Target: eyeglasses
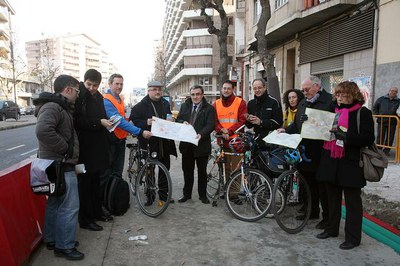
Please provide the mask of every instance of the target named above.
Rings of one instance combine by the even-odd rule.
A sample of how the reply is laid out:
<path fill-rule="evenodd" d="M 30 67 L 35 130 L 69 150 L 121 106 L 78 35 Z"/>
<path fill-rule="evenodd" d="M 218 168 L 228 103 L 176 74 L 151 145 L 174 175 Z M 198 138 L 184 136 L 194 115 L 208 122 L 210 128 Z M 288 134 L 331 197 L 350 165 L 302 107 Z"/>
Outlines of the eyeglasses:
<path fill-rule="evenodd" d="M 69 88 L 73 89 L 79 94 L 80 91 L 79 88 L 71 87 Z"/>
<path fill-rule="evenodd" d="M 201 93 L 191 93 L 191 96 L 200 96 L 203 94 Z"/>
<path fill-rule="evenodd" d="M 339 93 L 335 93 L 335 97 L 338 98 L 350 98 L 351 96 L 349 94 Z"/>

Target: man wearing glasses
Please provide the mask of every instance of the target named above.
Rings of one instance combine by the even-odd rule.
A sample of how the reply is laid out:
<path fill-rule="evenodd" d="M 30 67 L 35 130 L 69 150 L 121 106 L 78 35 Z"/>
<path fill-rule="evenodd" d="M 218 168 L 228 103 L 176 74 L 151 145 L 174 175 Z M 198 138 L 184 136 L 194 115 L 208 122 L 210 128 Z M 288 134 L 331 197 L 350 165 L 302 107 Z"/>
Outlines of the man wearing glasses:
<path fill-rule="evenodd" d="M 78 97 L 79 89 L 79 81 L 68 75 L 61 75 L 54 80 L 54 94 L 46 92 L 41 93 L 38 99 L 33 100 L 36 107 L 35 114 L 37 116 L 36 133 L 39 146 L 38 157 L 42 159 L 57 160 L 64 160 L 64 174 L 66 185 L 66 190 L 64 195 L 60 196 L 49 196 L 46 205 L 44 228 L 44 239 L 47 249 L 54 250 L 54 254 L 60 257 L 64 257 L 69 260 L 80 260 L 84 258 L 84 254 L 78 251 L 75 247 L 80 244 L 75 241 L 79 207 L 78 183 L 75 171 L 75 166 L 78 160 L 79 152 L 79 147 L 78 138 L 75 132 L 73 124 L 73 117 L 74 103 Z"/>
<path fill-rule="evenodd" d="M 324 229 L 326 226 L 328 218 L 328 211 L 325 187 L 322 183 L 318 182 L 315 177 L 321 156 L 321 152 L 323 144 L 323 140 L 302 139 L 300 145 L 304 145 L 307 157 L 311 159 L 311 162 L 301 162 L 298 169 L 306 179 L 311 190 L 312 206 L 310 219 L 319 219 L 320 213 L 320 209 L 319 202 L 321 202 L 322 212 L 322 220 L 316 226 L 317 229 Z M 315 76 L 310 76 L 301 83 L 301 89 L 305 95 L 304 99 L 300 101 L 294 122 L 285 129 L 288 134 L 301 133 L 302 123 L 308 119 L 305 113 L 306 108 L 311 108 L 320 110 L 329 111 L 333 103 L 332 99 L 332 95 L 321 88 L 321 80 Z M 297 218 L 300 219 L 304 219 L 304 214 L 300 214 Z"/>
<path fill-rule="evenodd" d="M 194 180 L 194 168 L 196 162 L 198 177 L 198 192 L 200 201 L 205 204 L 209 204 L 209 201 L 206 195 L 207 177 L 207 167 L 208 157 L 211 153 L 211 142 L 210 133 L 214 130 L 215 122 L 215 112 L 213 107 L 208 103 L 204 97 L 204 88 L 198 84 L 190 88 L 190 98 L 184 103 L 182 105 L 177 118 L 177 122 L 188 124 L 192 125 L 197 133 L 197 137 L 199 141 L 197 146 L 187 142 L 180 142 L 179 149 L 182 154 L 182 168 L 184 175 L 184 180 L 183 197 L 178 200 L 179 203 L 183 203 L 190 199 L 191 199 Z"/>
<path fill-rule="evenodd" d="M 172 113 L 170 109 L 170 105 L 168 101 L 162 97 L 163 85 L 157 81 L 152 81 L 148 83 L 148 95 L 144 97 L 141 101 L 134 106 L 132 108 L 129 120 L 142 130 L 151 130 L 152 120 L 153 116 L 163 119 L 167 119 L 167 115 L 172 117 Z M 168 170 L 170 169 L 170 155 L 178 156 L 177 155 L 174 141 L 157 137 L 152 137 L 147 140 L 143 136 L 139 136 L 139 146 L 143 149 L 147 149 L 147 144 L 149 144 L 150 152 L 157 152 L 157 159 L 165 165 Z M 152 205 L 154 200 L 149 197 L 148 200 L 147 205 Z M 162 182 L 163 178 L 161 175 L 158 180 Z M 174 201 L 171 197 L 170 203 L 174 203 Z M 161 198 L 161 194 L 165 195 L 164 193 L 159 193 Z M 166 199 L 160 199 L 165 202 Z"/>
<path fill-rule="evenodd" d="M 109 79 L 109 86 L 110 88 L 104 96 L 104 104 L 107 116 L 107 118 L 115 117 L 119 117 L 119 123 L 113 132 L 112 138 L 111 149 L 111 163 L 112 173 L 117 176 L 122 177 L 125 159 L 125 152 L 126 138 L 128 134 L 130 134 L 148 139 L 153 135 L 148 131 L 135 126 L 128 122 L 125 117 L 125 107 L 123 99 L 120 97 L 123 87 L 123 79 L 122 75 L 118 74 L 112 74 Z"/>
<path fill-rule="evenodd" d="M 255 79 L 252 84 L 253 89 L 254 93 L 254 98 L 248 102 L 248 114 L 246 120 L 246 126 L 249 128 L 254 128 L 255 133 L 259 134 L 258 143 L 262 146 L 264 146 L 264 142 L 262 139 L 271 131 L 277 129 L 282 126 L 283 122 L 283 116 L 282 109 L 278 101 L 274 98 L 269 95 L 267 91 L 267 87 L 265 81 L 262 79 Z"/>

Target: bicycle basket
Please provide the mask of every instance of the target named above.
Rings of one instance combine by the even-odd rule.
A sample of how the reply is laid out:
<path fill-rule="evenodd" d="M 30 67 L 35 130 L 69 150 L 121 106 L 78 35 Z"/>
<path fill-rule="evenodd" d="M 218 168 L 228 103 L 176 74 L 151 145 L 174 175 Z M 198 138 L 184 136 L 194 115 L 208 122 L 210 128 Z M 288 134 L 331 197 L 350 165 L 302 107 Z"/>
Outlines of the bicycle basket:
<path fill-rule="evenodd" d="M 262 171 L 267 174 L 272 174 L 273 177 L 276 177 L 286 170 L 289 170 L 289 165 L 284 157 L 286 153 L 286 149 L 279 148 L 271 151 L 260 151 L 256 159 L 257 164 L 261 171 Z"/>

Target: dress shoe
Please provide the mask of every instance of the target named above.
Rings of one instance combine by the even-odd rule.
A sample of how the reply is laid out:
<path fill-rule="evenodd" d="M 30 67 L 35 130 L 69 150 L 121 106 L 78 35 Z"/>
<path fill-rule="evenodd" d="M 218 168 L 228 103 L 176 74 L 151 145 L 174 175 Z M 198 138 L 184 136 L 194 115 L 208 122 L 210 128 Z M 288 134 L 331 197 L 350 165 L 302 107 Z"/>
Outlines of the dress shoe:
<path fill-rule="evenodd" d="M 205 204 L 209 204 L 210 202 L 208 198 L 206 197 L 203 197 L 199 198 L 202 203 Z"/>
<path fill-rule="evenodd" d="M 345 250 L 353 249 L 355 247 L 360 245 L 358 243 L 357 245 L 346 241 L 344 242 L 341 244 L 340 244 L 339 248 Z"/>
<path fill-rule="evenodd" d="M 171 204 L 175 203 L 175 201 L 171 196 L 170 200 L 170 204 Z"/>
<path fill-rule="evenodd" d="M 84 229 L 86 229 L 92 231 L 102 231 L 103 229 L 103 227 L 95 223 L 91 223 L 87 224 L 86 225 L 84 224 L 82 225 L 81 223 L 80 227 Z"/>
<path fill-rule="evenodd" d="M 190 197 L 186 197 L 184 196 L 178 200 L 179 203 L 183 203 L 192 198 Z"/>
<path fill-rule="evenodd" d="M 322 220 L 314 227 L 317 229 L 326 229 L 327 225 L 328 224 L 326 220 Z"/>
<path fill-rule="evenodd" d="M 55 248 L 54 250 L 54 254 L 58 257 L 64 257 L 69 260 L 81 260 L 84 258 L 84 254 L 80 252 L 75 248 L 69 249 L 59 249 Z"/>
<path fill-rule="evenodd" d="M 339 235 L 337 234 L 331 234 L 325 231 L 321 233 L 316 236 L 318 239 L 326 239 L 332 237 L 336 237 Z"/>
<path fill-rule="evenodd" d="M 102 216 L 96 218 L 96 220 L 104 222 L 109 222 L 113 221 L 113 216 L 109 215 L 109 216 L 102 215 Z"/>
<path fill-rule="evenodd" d="M 46 244 L 46 248 L 49 250 L 54 250 L 55 248 L 55 242 L 49 242 L 47 243 Z M 75 241 L 75 248 L 79 246 L 80 242 L 79 244 L 79 241 Z"/>

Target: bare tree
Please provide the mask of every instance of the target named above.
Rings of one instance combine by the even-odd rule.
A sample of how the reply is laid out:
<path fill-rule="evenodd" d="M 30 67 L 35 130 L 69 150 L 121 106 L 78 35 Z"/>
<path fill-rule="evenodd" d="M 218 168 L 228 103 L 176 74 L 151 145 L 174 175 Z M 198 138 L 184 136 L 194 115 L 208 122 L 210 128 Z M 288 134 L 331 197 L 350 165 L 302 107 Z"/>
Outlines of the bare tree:
<path fill-rule="evenodd" d="M 198 5 L 201 11 L 201 13 L 208 28 L 208 32 L 217 36 L 217 38 L 220 50 L 220 63 L 218 71 L 218 86 L 221 86 L 224 81 L 228 79 L 228 60 L 227 41 L 228 29 L 229 27 L 227 15 L 223 6 L 223 0 L 194 0 L 193 2 L 196 6 Z M 215 27 L 213 19 L 206 13 L 206 8 L 211 8 L 217 11 L 219 15 L 221 25 L 219 29 Z"/>
<path fill-rule="evenodd" d="M 51 41 L 47 38 L 40 43 L 39 55 L 37 57 L 37 62 L 35 66 L 31 71 L 32 76 L 35 76 L 38 80 L 40 87 L 46 91 L 47 90 L 53 93 L 53 82 L 54 78 L 58 75 L 60 71 L 60 67 L 55 64 L 53 55 L 53 51 L 51 47 L 49 41 Z"/>
<path fill-rule="evenodd" d="M 268 90 L 269 94 L 281 102 L 281 98 L 280 94 L 278 78 L 276 74 L 274 63 L 274 55 L 271 54 L 267 47 L 267 39 L 266 32 L 267 24 L 271 17 L 271 8 L 269 0 L 260 0 L 260 4 L 262 8 L 261 14 L 259 19 L 257 23 L 257 29 L 255 35 L 256 40 L 257 38 L 257 54 L 259 55 L 260 59 L 265 71 L 268 84 Z"/>
<path fill-rule="evenodd" d="M 167 62 L 166 61 L 164 46 L 164 42 L 160 41 L 156 49 L 155 69 L 154 76 L 154 80 L 160 81 L 163 85 L 165 89 L 163 91 L 169 95 L 169 90 L 166 89 L 167 82 L 166 69 Z"/>

